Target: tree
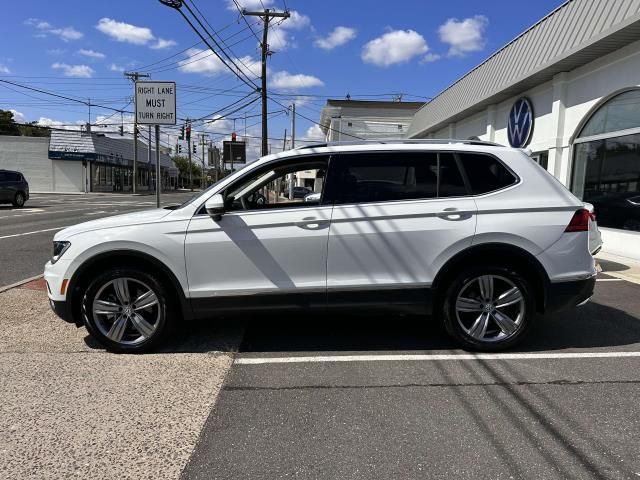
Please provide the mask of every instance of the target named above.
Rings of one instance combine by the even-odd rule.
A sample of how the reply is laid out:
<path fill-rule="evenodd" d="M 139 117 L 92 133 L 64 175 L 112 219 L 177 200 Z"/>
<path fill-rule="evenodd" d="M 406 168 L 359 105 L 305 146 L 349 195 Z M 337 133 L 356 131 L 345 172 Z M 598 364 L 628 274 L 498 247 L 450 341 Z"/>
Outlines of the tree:
<path fill-rule="evenodd" d="M 188 157 L 178 156 L 174 156 L 172 160 L 179 171 L 179 175 L 182 179 L 182 184 L 189 179 L 189 161 Z M 196 162 L 191 162 L 191 175 L 193 183 L 199 182 L 202 173 L 201 168 Z"/>
<path fill-rule="evenodd" d="M 15 123 L 12 111 L 0 110 L 0 135 L 11 135 L 18 136 L 20 135 L 20 131 L 17 124 Z"/>

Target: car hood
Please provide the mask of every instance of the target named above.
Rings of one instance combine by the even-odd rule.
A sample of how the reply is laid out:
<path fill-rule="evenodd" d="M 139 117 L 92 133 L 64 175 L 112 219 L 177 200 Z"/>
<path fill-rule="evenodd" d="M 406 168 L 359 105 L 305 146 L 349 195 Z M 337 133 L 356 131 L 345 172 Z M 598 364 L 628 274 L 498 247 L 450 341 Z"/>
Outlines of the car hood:
<path fill-rule="evenodd" d="M 96 230 L 150 223 L 160 220 L 170 214 L 171 210 L 161 209 L 148 210 L 112 216 L 86 222 L 68 227 L 60 231 L 54 236 L 54 240 L 64 240 L 74 235 Z"/>

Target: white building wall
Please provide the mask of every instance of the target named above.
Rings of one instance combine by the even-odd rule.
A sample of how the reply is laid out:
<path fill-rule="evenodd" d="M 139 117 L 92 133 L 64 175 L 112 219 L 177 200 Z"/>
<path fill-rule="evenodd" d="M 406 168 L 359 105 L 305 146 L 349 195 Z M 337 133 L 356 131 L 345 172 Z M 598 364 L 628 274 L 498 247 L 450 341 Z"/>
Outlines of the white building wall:
<path fill-rule="evenodd" d="M 474 136 L 508 146 L 507 131 L 508 115 L 512 105 L 519 97 L 526 96 L 531 101 L 535 117 L 534 131 L 529 147 L 534 153 L 549 151 L 548 169 L 565 185 L 570 186 L 571 174 L 572 142 L 583 124 L 597 106 L 611 96 L 631 87 L 640 86 L 640 40 L 617 51 L 569 72 L 559 73 L 554 79 L 497 104 L 491 105 L 480 113 L 447 125 L 427 136 L 431 138 L 449 138 L 454 131 L 457 138 L 464 139 Z M 633 258 L 640 259 L 640 233 L 603 228 L 604 251 Z"/>
<path fill-rule="evenodd" d="M 85 170 L 81 161 L 73 160 L 52 160 L 48 159 L 49 137 L 0 136 L 0 169 L 14 170 L 22 173 L 28 181 L 31 193 L 46 192 L 78 193 L 84 192 Z"/>

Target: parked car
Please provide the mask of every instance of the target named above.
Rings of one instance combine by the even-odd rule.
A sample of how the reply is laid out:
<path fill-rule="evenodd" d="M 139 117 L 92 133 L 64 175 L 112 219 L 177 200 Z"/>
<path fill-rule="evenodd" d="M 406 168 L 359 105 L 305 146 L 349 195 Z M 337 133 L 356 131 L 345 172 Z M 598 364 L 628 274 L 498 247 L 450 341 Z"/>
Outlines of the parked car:
<path fill-rule="evenodd" d="M 44 269 L 51 306 L 60 317 L 86 329 L 111 352 L 138 352 L 151 350 L 168 337 L 172 325 L 197 318 L 215 318 L 222 314 L 281 308 L 287 310 L 373 308 L 377 311 L 410 310 L 442 320 L 447 332 L 466 349 L 494 351 L 512 347 L 525 336 L 537 315 L 581 305 L 593 295 L 596 271 L 589 247 L 590 214 L 580 200 L 520 151 L 477 141 L 387 141 L 356 144 L 331 144 L 293 150 L 265 157 L 229 176 L 180 207 L 172 210 L 157 209 L 100 219 L 66 228 L 54 236 L 52 257 Z M 325 170 L 321 202 L 267 200 L 259 206 L 250 201 L 259 190 L 298 171 Z"/>
<path fill-rule="evenodd" d="M 293 189 L 293 198 L 296 199 L 302 199 L 307 195 L 313 192 L 312 191 L 312 190 L 306 187 L 300 186 L 294 186 Z"/>
<path fill-rule="evenodd" d="M 307 202 L 319 202 L 321 199 L 321 193 L 319 192 L 315 193 L 310 193 L 304 196 L 304 201 Z"/>
<path fill-rule="evenodd" d="M 15 207 L 22 208 L 29 198 L 29 185 L 22 173 L 16 171 L 4 170 L 0 170 L 0 204 L 5 203 L 11 203 Z"/>

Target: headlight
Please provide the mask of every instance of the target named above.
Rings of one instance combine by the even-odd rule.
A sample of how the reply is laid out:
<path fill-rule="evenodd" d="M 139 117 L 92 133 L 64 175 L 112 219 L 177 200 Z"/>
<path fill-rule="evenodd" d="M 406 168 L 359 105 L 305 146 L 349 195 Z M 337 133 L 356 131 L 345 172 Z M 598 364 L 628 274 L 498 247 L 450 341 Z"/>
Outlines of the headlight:
<path fill-rule="evenodd" d="M 55 264 L 58 260 L 70 246 L 72 244 L 67 241 L 53 241 L 53 251 L 51 261 L 52 264 Z"/>

